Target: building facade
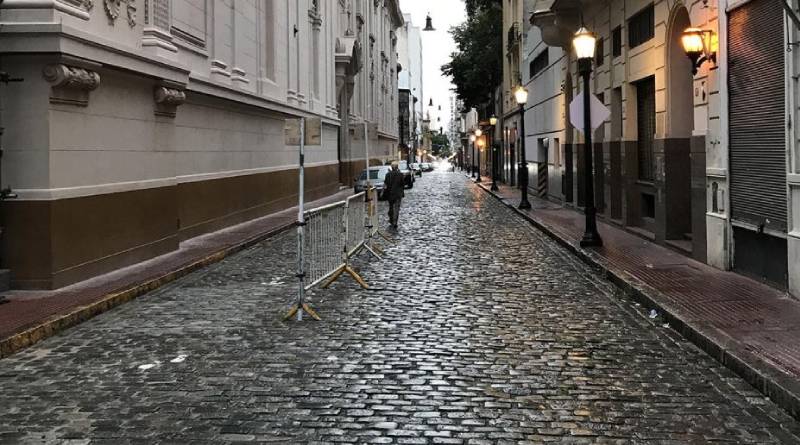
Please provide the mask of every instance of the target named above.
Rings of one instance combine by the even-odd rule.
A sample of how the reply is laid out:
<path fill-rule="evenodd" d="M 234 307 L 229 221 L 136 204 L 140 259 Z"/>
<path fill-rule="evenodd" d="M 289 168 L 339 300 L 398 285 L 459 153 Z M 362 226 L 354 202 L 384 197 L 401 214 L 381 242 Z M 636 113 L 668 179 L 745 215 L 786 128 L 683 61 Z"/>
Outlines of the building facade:
<path fill-rule="evenodd" d="M 413 25 L 410 15 L 404 14 L 404 25 L 398 29 L 398 62 L 401 68 L 399 76 L 399 88 L 403 101 L 400 105 L 400 124 L 402 128 L 400 140 L 401 147 L 406 150 L 404 157 L 413 161 L 414 154 L 419 144 L 418 140 L 421 133 L 422 111 L 422 106 L 424 98 L 423 75 L 422 30 L 418 27 Z"/>
<path fill-rule="evenodd" d="M 528 160 L 535 164 L 539 176 L 546 175 L 547 197 L 580 208 L 584 204 L 583 135 L 569 123 L 569 105 L 582 89 L 570 40 L 582 22 L 599 37 L 590 90 L 610 111 L 610 118 L 594 133 L 595 183 L 596 202 L 601 218 L 719 268 L 737 271 L 799 295 L 800 291 L 800 250 L 797 221 L 800 216 L 796 155 L 797 135 L 792 124 L 797 108 L 796 83 L 788 80 L 797 71 L 798 58 L 790 49 L 798 34 L 796 22 L 781 3 L 768 0 L 672 1 L 606 1 L 550 0 L 536 2 L 531 20 L 534 26 L 526 37 L 522 79 L 531 93 L 530 108 L 526 113 Z M 698 65 L 696 73 L 680 41 L 686 28 L 699 28 L 707 34 L 707 51 L 715 57 Z"/>
<path fill-rule="evenodd" d="M 179 249 L 182 241 L 290 207 L 296 202 L 297 148 L 284 145 L 283 129 L 286 117 L 318 117 L 322 119 L 322 145 L 307 152 L 306 194 L 314 200 L 352 182 L 353 172 L 364 164 L 365 152 L 350 134 L 365 120 L 378 124 L 370 158 L 389 159 L 395 151 L 397 128 L 397 102 L 395 29 L 403 23 L 397 1 L 352 0 L 333 2 L 310 0 L 237 1 L 167 0 L 55 0 L 48 2 L 6 0 L 0 4 L 2 70 L 25 81 L 0 88 L 3 134 L 2 186 L 12 187 L 18 198 L 4 201 L 3 266 L 11 270 L 13 287 L 31 289 L 57 288 Z"/>
<path fill-rule="evenodd" d="M 501 105 L 499 118 L 500 122 L 498 139 L 502 141 L 502 147 L 498 161 L 500 167 L 499 172 L 502 180 L 512 185 L 516 183 L 518 174 L 520 129 L 520 112 L 513 95 L 514 88 L 522 84 L 522 72 L 524 36 L 530 25 L 526 18 L 530 15 L 525 13 L 525 5 L 532 2 L 523 0 L 508 0 L 503 3 L 503 47 L 505 51 L 503 70 L 503 80 L 500 93 L 497 100 Z"/>

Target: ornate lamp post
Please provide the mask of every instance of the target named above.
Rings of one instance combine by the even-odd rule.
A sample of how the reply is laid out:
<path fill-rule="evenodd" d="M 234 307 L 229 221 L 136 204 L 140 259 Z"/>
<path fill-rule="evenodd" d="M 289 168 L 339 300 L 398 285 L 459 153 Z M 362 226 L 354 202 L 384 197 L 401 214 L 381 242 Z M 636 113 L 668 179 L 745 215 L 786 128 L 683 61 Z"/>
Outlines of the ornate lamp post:
<path fill-rule="evenodd" d="M 592 70 L 592 62 L 594 58 L 596 45 L 596 36 L 584 27 L 581 27 L 573 38 L 573 43 L 578 59 L 578 70 L 583 78 L 584 120 L 584 138 L 585 142 L 584 159 L 585 182 L 585 232 L 580 243 L 582 247 L 602 246 L 603 242 L 597 231 L 593 172 L 594 166 L 593 159 L 590 90 L 590 77 Z"/>
<path fill-rule="evenodd" d="M 486 145 L 485 140 L 482 136 L 481 138 L 477 139 L 477 147 L 478 145 L 477 154 L 477 162 L 478 166 L 477 171 L 477 178 L 475 179 L 475 183 L 479 183 L 483 180 L 481 178 L 481 174 L 480 161 L 481 153 Z"/>
<path fill-rule="evenodd" d="M 521 201 L 518 207 L 520 209 L 531 209 L 531 205 L 528 199 L 528 186 L 529 182 L 526 152 L 525 117 L 525 107 L 528 97 L 528 92 L 521 84 L 514 92 L 515 99 L 519 107 L 519 111 L 521 124 L 520 126 L 521 140 L 521 153 L 519 163 L 519 178 L 521 189 Z"/>
<path fill-rule="evenodd" d="M 492 180 L 491 191 L 498 191 L 499 189 L 497 185 L 497 172 L 498 152 L 497 148 L 495 144 L 495 135 L 496 127 L 498 120 L 496 116 L 492 115 L 489 120 L 492 127 L 491 138 L 492 168 L 491 172 L 492 176 Z"/>
<path fill-rule="evenodd" d="M 474 177 L 474 148 L 475 142 L 477 138 L 476 138 L 475 134 L 470 134 L 469 139 L 472 149 L 469 162 L 470 162 L 469 167 L 470 175 L 468 176 Z"/>
<path fill-rule="evenodd" d="M 477 177 L 479 183 L 480 175 L 479 171 L 480 167 L 479 162 L 479 158 L 477 165 L 475 161 L 477 152 L 476 153 L 475 146 L 477 144 L 473 144 L 473 177 Z M 483 133 L 479 127 L 474 130 L 474 135 L 476 138 L 476 142 L 482 137 Z"/>

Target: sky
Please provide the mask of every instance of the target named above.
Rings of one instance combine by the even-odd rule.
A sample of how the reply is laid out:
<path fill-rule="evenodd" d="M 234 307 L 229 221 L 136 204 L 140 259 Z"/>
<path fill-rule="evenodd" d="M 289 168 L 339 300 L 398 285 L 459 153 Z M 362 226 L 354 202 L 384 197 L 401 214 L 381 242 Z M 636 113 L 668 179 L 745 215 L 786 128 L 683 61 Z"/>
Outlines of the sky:
<path fill-rule="evenodd" d="M 449 123 L 449 97 L 453 94 L 451 90 L 453 86 L 449 78 L 442 75 L 440 67 L 450 61 L 450 54 L 456 50 L 455 44 L 448 31 L 453 26 L 460 24 L 466 20 L 466 11 L 462 0 L 400 0 L 400 6 L 403 13 L 411 15 L 413 24 L 424 29 L 426 15 L 430 13 L 435 31 L 422 33 L 423 45 L 423 87 L 426 98 L 424 104 L 427 109 L 429 98 L 433 99 L 435 109 L 431 112 L 434 127 L 438 110 L 438 105 L 442 105 L 441 118 L 441 125 L 446 131 Z"/>

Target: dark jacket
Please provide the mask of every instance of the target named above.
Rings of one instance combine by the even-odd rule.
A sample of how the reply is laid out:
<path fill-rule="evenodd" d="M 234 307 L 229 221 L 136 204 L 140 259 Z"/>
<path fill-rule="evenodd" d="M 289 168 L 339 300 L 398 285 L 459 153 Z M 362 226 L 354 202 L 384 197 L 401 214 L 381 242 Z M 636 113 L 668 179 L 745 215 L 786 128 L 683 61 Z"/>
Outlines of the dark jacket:
<path fill-rule="evenodd" d="M 386 176 L 384 181 L 385 187 L 384 196 L 390 201 L 396 201 L 402 199 L 404 196 L 405 179 L 403 174 L 398 170 L 392 169 Z"/>

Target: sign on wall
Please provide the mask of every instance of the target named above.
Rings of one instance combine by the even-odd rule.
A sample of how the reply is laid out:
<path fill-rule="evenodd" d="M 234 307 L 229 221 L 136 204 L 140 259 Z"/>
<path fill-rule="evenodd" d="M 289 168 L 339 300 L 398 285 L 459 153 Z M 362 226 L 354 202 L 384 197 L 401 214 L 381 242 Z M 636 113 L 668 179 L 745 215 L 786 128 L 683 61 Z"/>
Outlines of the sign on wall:
<path fill-rule="evenodd" d="M 321 145 L 321 118 L 305 118 L 305 146 L 317 146 Z M 300 119 L 296 118 L 291 118 L 285 120 L 285 126 L 284 130 L 285 134 L 285 144 L 289 146 L 300 146 Z"/>

